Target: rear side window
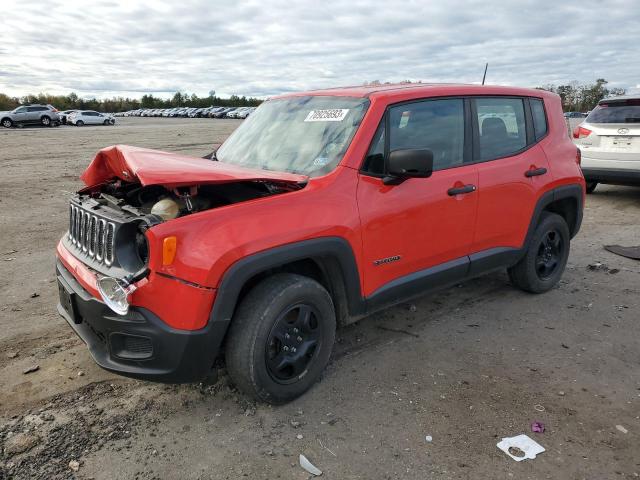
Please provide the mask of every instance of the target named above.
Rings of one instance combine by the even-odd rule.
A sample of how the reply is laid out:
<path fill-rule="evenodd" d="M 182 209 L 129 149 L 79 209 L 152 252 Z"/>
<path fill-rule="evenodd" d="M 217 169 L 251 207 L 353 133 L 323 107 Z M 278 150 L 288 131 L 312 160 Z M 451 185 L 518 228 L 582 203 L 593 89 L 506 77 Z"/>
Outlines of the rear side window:
<path fill-rule="evenodd" d="M 530 103 L 533 120 L 535 136 L 536 141 L 541 139 L 546 134 L 548 129 L 543 100 L 539 99 L 531 98 Z"/>
<path fill-rule="evenodd" d="M 390 151 L 402 149 L 430 149 L 433 153 L 433 170 L 437 171 L 462 165 L 464 158 L 464 105 L 462 99 L 444 99 L 423 101 L 394 107 L 389 110 L 390 141 Z"/>
<path fill-rule="evenodd" d="M 47 108 L 43 107 L 28 107 L 28 111 L 30 112 L 43 111 L 48 110 Z"/>
<path fill-rule="evenodd" d="M 640 123 L 640 99 L 628 99 L 630 100 L 605 102 L 598 105 L 587 117 L 586 122 L 591 123 Z"/>
<path fill-rule="evenodd" d="M 485 161 L 513 155 L 527 147 L 527 142 L 525 117 L 523 100 L 518 98 L 486 98 L 475 98 L 479 132 L 480 160 Z"/>

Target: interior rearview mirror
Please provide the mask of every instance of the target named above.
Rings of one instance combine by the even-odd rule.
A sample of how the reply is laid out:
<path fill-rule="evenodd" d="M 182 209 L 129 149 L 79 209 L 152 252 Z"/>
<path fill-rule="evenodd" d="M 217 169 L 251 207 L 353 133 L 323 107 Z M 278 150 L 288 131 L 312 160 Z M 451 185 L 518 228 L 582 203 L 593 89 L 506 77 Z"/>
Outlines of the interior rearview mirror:
<path fill-rule="evenodd" d="M 382 180 L 386 184 L 395 184 L 400 183 L 408 178 L 425 178 L 430 177 L 433 171 L 433 152 L 428 149 L 402 149 L 390 152 L 387 165 L 387 176 Z"/>

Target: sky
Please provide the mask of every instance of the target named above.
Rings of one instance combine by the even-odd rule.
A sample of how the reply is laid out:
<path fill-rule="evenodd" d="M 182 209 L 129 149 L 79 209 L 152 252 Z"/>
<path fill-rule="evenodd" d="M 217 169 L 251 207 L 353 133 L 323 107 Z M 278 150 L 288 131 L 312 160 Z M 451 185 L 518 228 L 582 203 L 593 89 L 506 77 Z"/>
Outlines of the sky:
<path fill-rule="evenodd" d="M 640 9 L 635 0 L 548 0 L 526 1 L 504 0 L 460 1 L 456 0 L 386 1 L 204 0 L 152 1 L 0 0 L 0 91 L 14 97 L 32 93 L 66 94 L 74 92 L 83 97 L 141 96 L 146 93 L 167 98 L 177 91 L 206 95 L 213 89 L 218 96 L 239 95 L 266 97 L 287 92 L 346 85 L 358 85 L 370 80 L 480 83 L 485 62 L 489 62 L 487 83 L 532 87 L 550 84 L 585 83 L 604 77 L 612 86 L 640 92 Z"/>

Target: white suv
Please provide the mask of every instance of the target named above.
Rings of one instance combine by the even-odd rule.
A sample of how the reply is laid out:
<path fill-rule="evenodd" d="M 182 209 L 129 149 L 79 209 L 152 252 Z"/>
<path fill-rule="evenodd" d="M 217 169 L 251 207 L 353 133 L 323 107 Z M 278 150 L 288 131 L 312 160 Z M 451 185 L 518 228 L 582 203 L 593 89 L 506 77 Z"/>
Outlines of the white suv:
<path fill-rule="evenodd" d="M 594 191 L 598 183 L 621 185 L 640 185 L 640 95 L 607 98 L 601 100 L 582 123 L 576 127 L 573 133 L 574 141 L 581 151 L 582 160 L 581 164 L 584 176 L 587 183 L 587 193 Z"/>

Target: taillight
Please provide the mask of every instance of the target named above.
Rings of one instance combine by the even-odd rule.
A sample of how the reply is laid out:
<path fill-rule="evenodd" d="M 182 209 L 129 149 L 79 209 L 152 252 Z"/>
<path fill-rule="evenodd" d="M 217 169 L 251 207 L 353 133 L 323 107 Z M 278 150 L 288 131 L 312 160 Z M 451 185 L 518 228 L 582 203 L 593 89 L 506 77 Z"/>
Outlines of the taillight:
<path fill-rule="evenodd" d="M 576 150 L 576 163 L 579 165 L 581 165 L 581 151 L 578 147 Z"/>
<path fill-rule="evenodd" d="M 573 133 L 573 138 L 578 139 L 583 138 L 589 136 L 592 132 L 592 131 L 588 129 L 581 126 L 577 126 Z"/>

